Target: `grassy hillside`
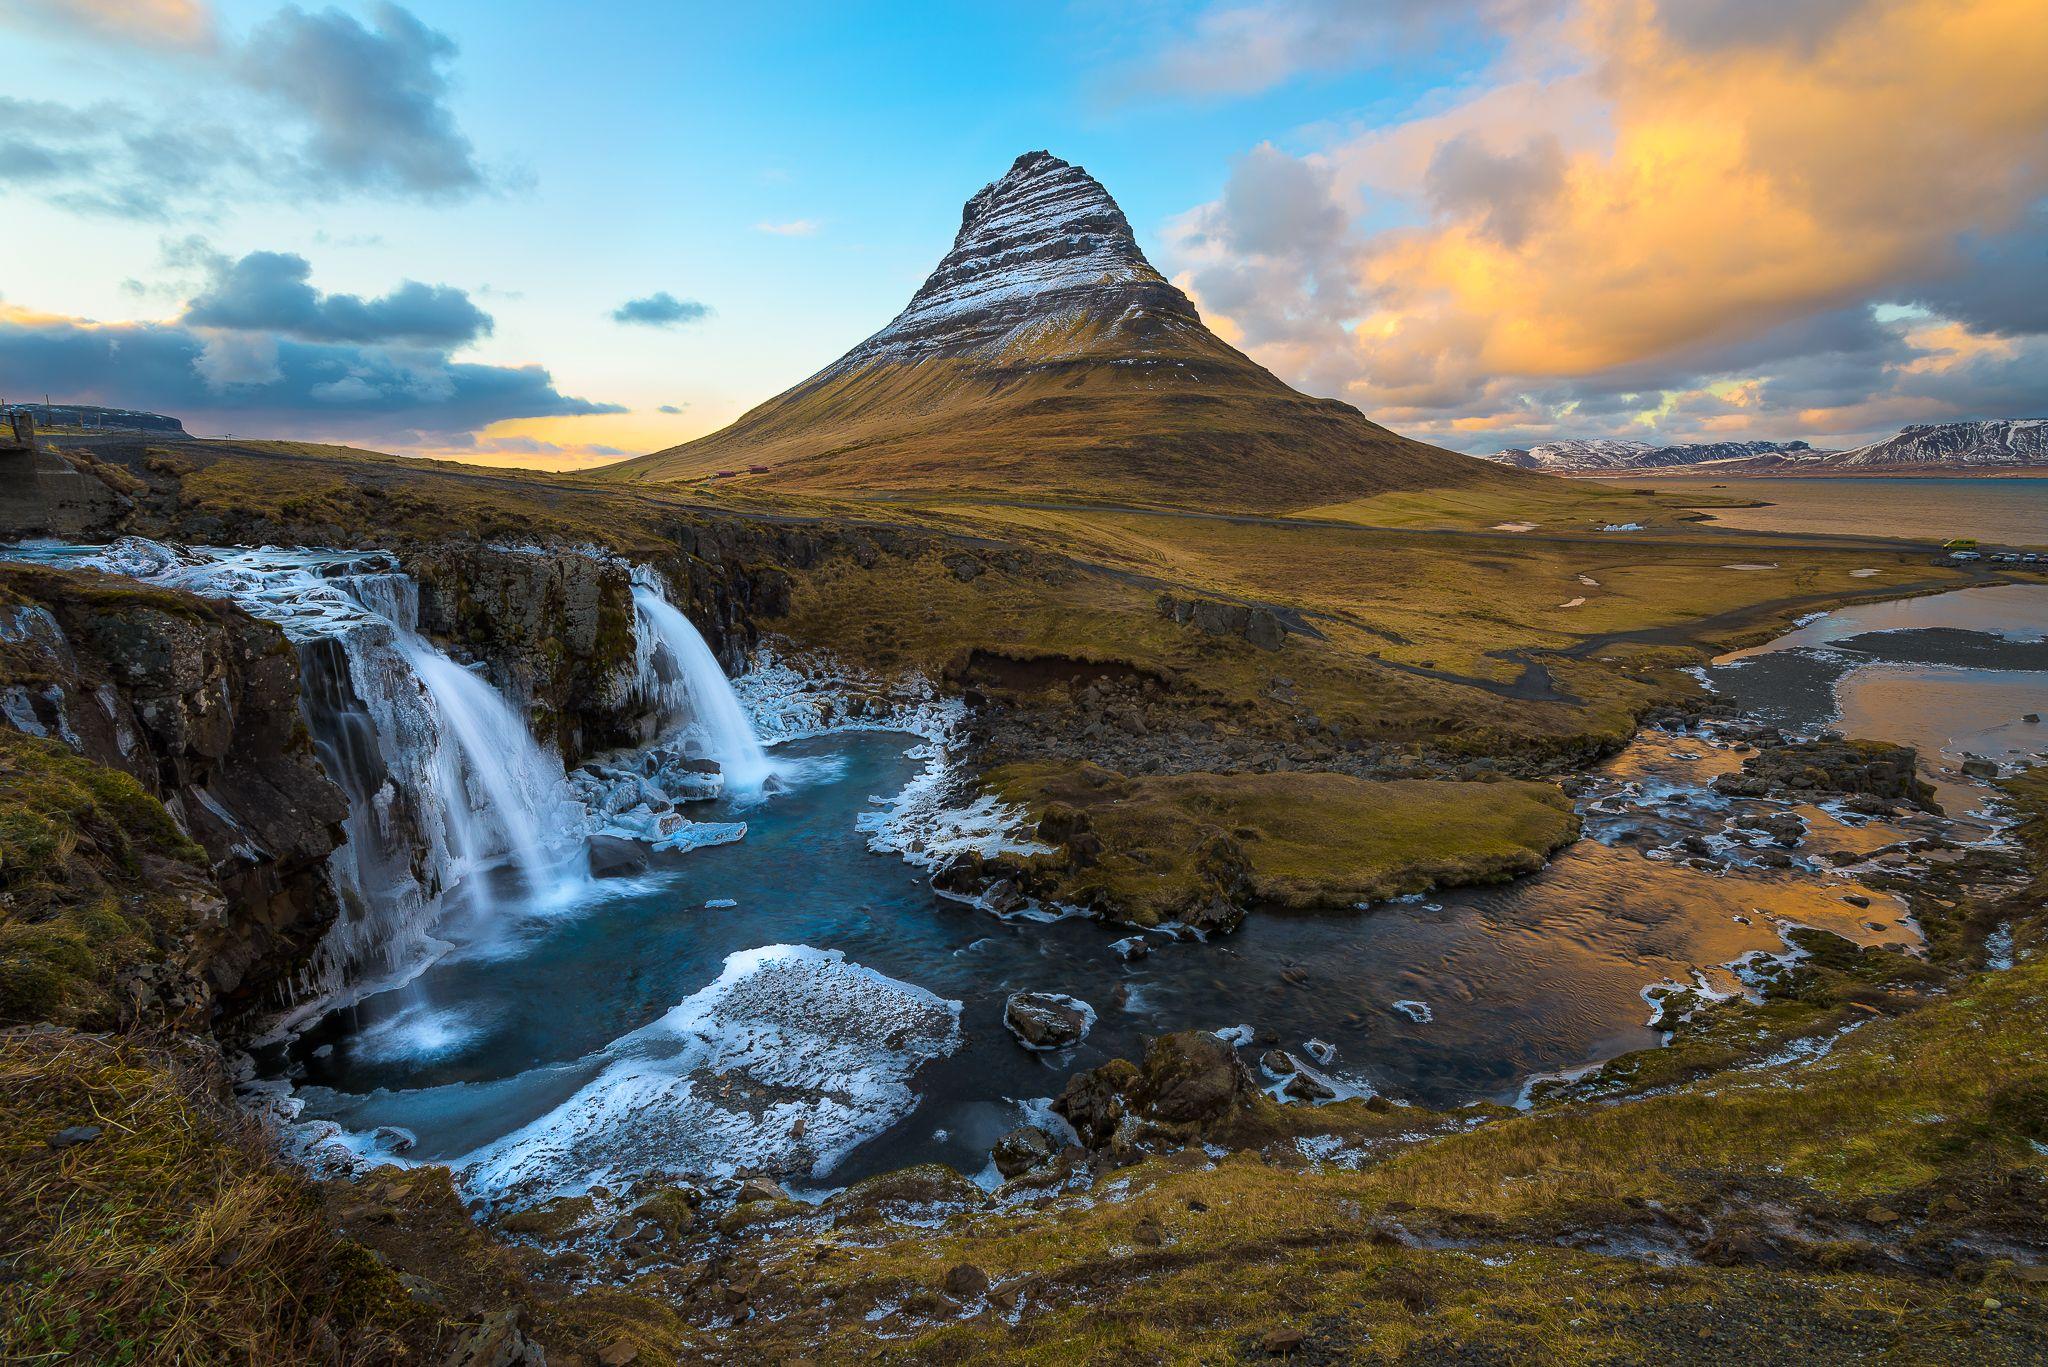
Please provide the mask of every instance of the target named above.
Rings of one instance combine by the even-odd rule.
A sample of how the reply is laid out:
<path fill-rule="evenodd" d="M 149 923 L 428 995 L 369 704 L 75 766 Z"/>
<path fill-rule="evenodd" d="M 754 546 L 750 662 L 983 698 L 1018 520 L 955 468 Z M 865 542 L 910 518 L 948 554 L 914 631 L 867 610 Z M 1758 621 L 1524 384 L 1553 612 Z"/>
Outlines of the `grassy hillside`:
<path fill-rule="evenodd" d="M 1065 355 L 1045 363 L 1024 356 L 996 363 L 961 358 L 879 365 L 811 380 L 765 403 L 711 437 L 609 468 L 612 477 L 635 481 L 700 481 L 729 471 L 736 482 L 767 489 L 840 494 L 971 489 L 977 493 L 1103 499 L 1214 509 L 1268 511 L 1361 498 L 1397 488 L 1513 487 L 1528 478 L 1391 433 L 1344 404 L 1300 395 L 1242 356 L 1217 343 L 1218 352 L 1120 359 Z"/>

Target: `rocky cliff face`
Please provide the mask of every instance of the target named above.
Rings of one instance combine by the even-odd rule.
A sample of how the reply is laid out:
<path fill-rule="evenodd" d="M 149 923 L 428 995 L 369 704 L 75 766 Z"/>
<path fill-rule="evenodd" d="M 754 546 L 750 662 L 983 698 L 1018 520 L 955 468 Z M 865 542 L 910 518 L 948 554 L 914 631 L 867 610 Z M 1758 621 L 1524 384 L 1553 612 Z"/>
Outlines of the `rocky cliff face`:
<path fill-rule="evenodd" d="M 227 909 L 203 919 L 193 937 L 192 960 L 214 993 L 233 1004 L 247 1002 L 288 973 L 312 947 L 337 913 L 323 863 L 339 842 L 346 801 L 319 769 L 299 717 L 299 662 L 279 630 L 225 604 L 136 586 L 90 573 L 0 565 L 0 722 L 23 734 L 60 743 L 88 761 L 132 776 L 201 848 Z"/>
<path fill-rule="evenodd" d="M 454 543 L 428 546 L 401 559 L 420 586 L 420 629 L 484 661 L 502 690 L 525 703 L 536 735 L 550 742 L 568 762 L 636 740 L 630 694 L 635 664 L 634 615 L 628 571 L 618 562 L 562 550 L 512 550 Z"/>

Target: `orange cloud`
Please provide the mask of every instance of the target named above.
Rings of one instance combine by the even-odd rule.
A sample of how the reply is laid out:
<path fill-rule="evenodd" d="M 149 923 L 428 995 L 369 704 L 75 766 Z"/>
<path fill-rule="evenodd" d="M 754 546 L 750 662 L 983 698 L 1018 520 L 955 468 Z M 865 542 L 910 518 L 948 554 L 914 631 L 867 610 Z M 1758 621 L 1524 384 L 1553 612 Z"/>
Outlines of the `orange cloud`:
<path fill-rule="evenodd" d="M 1361 276 L 1381 303 L 1359 335 L 1373 354 L 1461 352 L 1474 371 L 1537 376 L 1582 374 L 1725 338 L 1845 301 L 1936 261 L 1962 229 L 2009 221 L 2043 190 L 2048 81 L 2000 79 L 1992 74 L 2048 69 L 2048 26 L 2032 2 L 1934 0 L 1874 6 L 1816 53 L 1746 48 L 1702 55 L 1672 44 L 1643 0 L 1589 4 L 1578 28 L 1594 63 L 1584 76 L 1610 95 L 1613 147 L 1572 156 L 1557 197 L 1524 240 L 1508 248 L 1462 220 L 1386 236 L 1364 259 Z"/>
<path fill-rule="evenodd" d="M 1943 269 L 1962 234 L 1999 232 L 2048 192 L 2048 28 L 2039 0 L 1854 0 L 1834 22 L 1701 37 L 1690 0 L 1579 0 L 1554 21 L 1512 32 L 1496 84 L 1450 110 L 1357 137 L 1312 159 L 1343 193 L 1398 194 L 1425 211 L 1425 222 L 1351 240 L 1343 266 L 1362 305 L 1320 333 L 1258 324 L 1259 297 L 1230 301 L 1231 327 L 1252 338 L 1261 358 L 1296 376 L 1339 373 L 1351 397 L 1379 413 L 1439 412 L 1501 399 L 1503 385 L 1576 380 L 1729 348 L 1802 318 L 1886 298 L 1885 291 Z M 1513 232 L 1501 230 L 1500 206 L 1516 194 Z M 1450 148 L 1465 179 L 1445 192 Z M 1216 295 L 1200 268 L 1191 273 L 1202 293 Z"/>

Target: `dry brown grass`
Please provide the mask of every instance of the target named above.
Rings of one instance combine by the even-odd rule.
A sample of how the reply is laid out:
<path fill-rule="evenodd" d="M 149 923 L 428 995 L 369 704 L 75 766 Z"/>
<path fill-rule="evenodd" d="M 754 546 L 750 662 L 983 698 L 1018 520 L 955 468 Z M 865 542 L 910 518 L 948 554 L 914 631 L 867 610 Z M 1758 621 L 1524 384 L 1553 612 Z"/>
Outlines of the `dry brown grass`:
<path fill-rule="evenodd" d="M 202 1050 L 178 1054 L 176 1045 L 43 1029 L 0 1033 L 0 1270 L 0 1358 L 17 1364 L 390 1362 L 400 1349 L 399 1329 L 412 1314 L 393 1280 L 330 1227 L 305 1181 L 276 1165 L 256 1127 L 212 1091 Z M 51 1136 L 68 1126 L 97 1126 L 100 1138 L 62 1150 L 50 1147 Z"/>

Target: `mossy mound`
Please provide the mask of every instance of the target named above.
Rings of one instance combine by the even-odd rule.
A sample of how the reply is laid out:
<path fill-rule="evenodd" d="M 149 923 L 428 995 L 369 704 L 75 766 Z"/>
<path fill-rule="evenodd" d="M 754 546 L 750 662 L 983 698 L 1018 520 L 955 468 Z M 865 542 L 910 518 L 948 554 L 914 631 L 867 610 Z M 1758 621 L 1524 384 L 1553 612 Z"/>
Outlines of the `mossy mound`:
<path fill-rule="evenodd" d="M 1248 902 L 1293 909 L 1346 908 L 1441 886 L 1494 882 L 1534 872 L 1552 852 L 1576 838 L 1579 824 L 1570 802 L 1554 785 L 1523 781 L 1368 780 L 1325 771 L 1128 777 L 1091 765 L 1074 766 L 1006 765 L 987 776 L 992 788 L 1038 815 L 1042 837 L 1062 847 L 1062 861 L 1041 861 L 1029 871 L 1041 884 L 1031 890 L 1145 926 L 1175 920 L 1216 928 L 1233 924 Z"/>

